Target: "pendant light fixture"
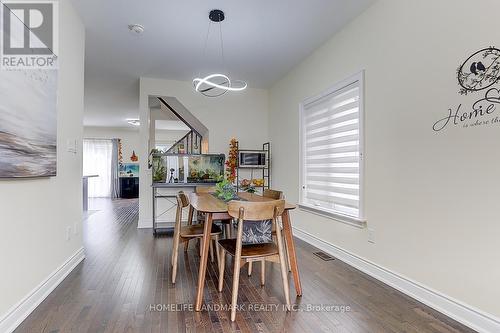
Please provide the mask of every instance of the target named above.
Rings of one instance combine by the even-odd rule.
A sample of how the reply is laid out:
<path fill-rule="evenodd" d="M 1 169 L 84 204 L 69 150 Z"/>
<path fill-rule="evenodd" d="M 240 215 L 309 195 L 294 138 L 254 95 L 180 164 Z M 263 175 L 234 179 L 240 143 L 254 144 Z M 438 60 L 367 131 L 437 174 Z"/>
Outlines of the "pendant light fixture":
<path fill-rule="evenodd" d="M 193 80 L 193 84 L 196 91 L 208 97 L 218 97 L 230 91 L 241 91 L 247 88 L 246 82 L 238 80 L 231 80 L 227 75 L 219 73 L 214 73 L 203 77 L 201 75 Z M 218 23 L 219 27 L 219 32 L 221 55 L 222 65 L 225 66 L 224 51 L 224 47 L 222 33 L 222 23 L 225 19 L 225 15 L 223 11 L 218 9 L 215 9 L 209 12 L 209 25 L 204 48 L 203 57 L 205 57 L 212 24 Z"/>

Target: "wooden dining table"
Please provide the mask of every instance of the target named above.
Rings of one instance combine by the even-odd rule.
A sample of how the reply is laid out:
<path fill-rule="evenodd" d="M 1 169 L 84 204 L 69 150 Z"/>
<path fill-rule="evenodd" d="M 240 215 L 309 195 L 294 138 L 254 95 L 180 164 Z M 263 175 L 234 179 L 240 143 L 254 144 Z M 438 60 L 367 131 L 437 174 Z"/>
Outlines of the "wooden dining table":
<path fill-rule="evenodd" d="M 202 244 L 202 252 L 200 262 L 195 310 L 200 311 L 202 307 L 203 296 L 210 241 L 210 232 L 212 229 L 212 224 L 214 220 L 227 220 L 232 218 L 228 213 L 227 203 L 208 193 L 190 193 L 189 224 L 193 223 L 192 222 L 194 211 L 202 212 L 206 214 L 204 226 L 204 232 Z M 302 291 L 293 236 L 289 211 L 297 207 L 292 204 L 286 203 L 284 211 L 282 215 L 283 232 L 289 255 L 290 264 L 296 292 L 297 296 L 302 296 Z M 272 201 L 273 199 L 245 192 L 237 193 L 239 198 L 246 201 L 261 202 Z"/>

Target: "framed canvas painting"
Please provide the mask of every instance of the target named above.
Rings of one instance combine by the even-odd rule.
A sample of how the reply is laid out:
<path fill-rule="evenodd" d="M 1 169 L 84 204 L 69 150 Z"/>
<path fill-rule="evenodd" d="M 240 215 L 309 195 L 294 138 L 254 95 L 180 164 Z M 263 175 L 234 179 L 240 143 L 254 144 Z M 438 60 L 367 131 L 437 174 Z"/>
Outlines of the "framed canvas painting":
<path fill-rule="evenodd" d="M 55 176 L 57 168 L 56 150 L 57 140 L 57 84 L 58 70 L 35 66 L 4 66 L 3 57 L 0 69 L 0 178 L 13 178 L 46 177 Z M 19 44 L 26 46 L 25 40 L 27 29 L 23 22 L 15 20 L 16 15 L 9 15 L 9 9 L 2 1 L 3 23 L 9 17 L 9 35 L 4 35 L 4 23 L 0 24 L 0 36 L 4 36 L 2 50 L 5 51 L 5 40 L 9 41 L 9 45 L 17 45 L 15 50 L 19 49 Z M 30 32 L 29 38 L 30 44 L 34 41 L 41 43 L 36 34 Z M 24 59 L 24 53 L 13 55 L 9 53 L 12 58 Z M 39 60 L 43 57 L 34 52 L 33 57 Z M 51 63 L 57 63 L 56 57 Z M 53 58 L 53 53 L 46 56 Z M 45 48 L 49 48 L 42 43 Z"/>
<path fill-rule="evenodd" d="M 57 70 L 50 70 L 35 69 L 31 70 L 0 70 L 0 178 L 50 177 L 56 175 L 57 116 L 56 112 L 57 94 Z"/>

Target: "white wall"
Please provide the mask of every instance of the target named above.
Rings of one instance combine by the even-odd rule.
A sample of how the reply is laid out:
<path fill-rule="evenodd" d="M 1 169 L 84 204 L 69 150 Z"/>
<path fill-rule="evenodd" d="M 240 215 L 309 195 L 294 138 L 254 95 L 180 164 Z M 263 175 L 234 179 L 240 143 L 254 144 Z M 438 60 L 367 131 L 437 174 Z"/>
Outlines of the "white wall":
<path fill-rule="evenodd" d="M 124 163 L 134 163 L 130 159 L 134 150 L 137 156 L 140 147 L 139 128 L 131 128 L 109 127 L 97 127 L 85 126 L 83 134 L 84 138 L 107 139 L 121 139 L 122 147 L 122 154 Z"/>
<path fill-rule="evenodd" d="M 186 135 L 189 131 L 190 130 L 164 130 L 156 129 L 155 132 L 155 142 L 158 143 L 170 143 L 174 144 L 175 143 Z"/>
<path fill-rule="evenodd" d="M 249 89 L 239 93 L 229 93 L 218 98 L 209 98 L 195 92 L 191 82 L 187 82 L 146 78 L 141 78 L 140 87 L 140 118 L 141 148 L 139 157 L 141 162 L 140 173 L 140 196 L 139 227 L 151 227 L 151 172 L 147 168 L 149 121 L 148 95 L 175 97 L 195 116 L 209 129 L 209 151 L 213 153 L 223 153 L 227 155 L 230 140 L 233 136 L 239 139 L 241 148 L 256 149 L 261 148 L 263 143 L 268 141 L 268 94 L 266 90 L 256 89 Z"/>
<path fill-rule="evenodd" d="M 459 96 L 455 70 L 473 52 L 487 46 L 500 44 L 498 36 L 500 3 L 494 0 L 466 1 L 443 0 L 439 1 L 380 0 L 289 73 L 270 89 L 270 135 L 273 146 L 273 174 L 275 187 L 284 191 L 288 199 L 297 202 L 299 197 L 299 138 L 298 125 L 299 103 L 308 97 L 316 95 L 341 80 L 361 70 L 366 69 L 365 119 L 366 123 L 366 214 L 369 228 L 375 229 L 375 245 L 367 242 L 367 231 L 301 211 L 295 212 L 292 218 L 296 227 L 365 259 L 485 312 L 500 316 L 500 251 L 498 238 L 500 234 L 500 214 L 496 208 L 500 197 L 500 151 L 497 146 L 500 139 L 500 127 L 490 126 L 465 129 L 457 127 L 436 133 L 431 129 L 434 122 L 446 115 L 448 109 L 462 103 L 469 106 L 478 96 Z M 480 18 L 472 18 L 480 11 Z"/>
<path fill-rule="evenodd" d="M 16 304 L 26 297 L 55 270 L 82 248 L 81 226 L 82 218 L 82 158 L 81 153 L 84 83 L 84 27 L 79 17 L 68 0 L 60 0 L 60 40 L 57 125 L 57 176 L 52 178 L 17 180 L 0 180 L 0 205 L 1 209 L 0 256 L 0 331 L 4 328 L 2 318 L 10 312 Z M 69 153 L 66 149 L 67 140 L 78 140 L 78 154 Z M 72 234 L 70 240 L 66 241 L 66 229 L 76 227 L 78 234 Z"/>

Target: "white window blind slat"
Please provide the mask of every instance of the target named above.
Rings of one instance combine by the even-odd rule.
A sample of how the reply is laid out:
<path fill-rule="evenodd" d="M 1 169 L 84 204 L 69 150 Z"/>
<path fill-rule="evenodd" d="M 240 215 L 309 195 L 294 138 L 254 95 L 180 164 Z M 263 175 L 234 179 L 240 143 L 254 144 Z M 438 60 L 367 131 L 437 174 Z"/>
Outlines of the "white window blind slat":
<path fill-rule="evenodd" d="M 330 111 L 331 109 L 340 108 L 347 104 L 351 103 L 359 98 L 359 89 L 356 87 L 349 89 L 343 93 L 340 93 L 332 96 L 331 100 L 326 103 L 319 101 L 313 102 L 307 105 L 310 111 L 305 117 L 306 121 L 311 119 L 322 115 Z"/>
<path fill-rule="evenodd" d="M 328 136 L 329 137 L 324 137 L 320 140 L 306 143 L 307 148 L 321 147 L 326 146 L 330 146 L 333 144 L 341 144 L 347 142 L 351 142 L 356 144 L 356 145 L 360 144 L 358 140 L 359 136 L 356 132 L 356 134 L 351 134 L 347 133 L 346 135 L 342 135 L 345 133 L 341 133 L 343 134 L 336 137 Z"/>
<path fill-rule="evenodd" d="M 357 101 L 353 101 L 337 108 L 332 108 L 323 110 L 322 114 L 306 120 L 306 124 L 309 126 L 335 119 L 340 119 L 351 114 L 355 114 L 359 111 L 357 107 L 358 103 Z"/>
<path fill-rule="evenodd" d="M 341 127 L 343 128 L 336 128 L 338 129 L 334 132 L 330 131 L 333 129 L 328 126 L 325 126 L 317 130 L 310 130 L 306 137 L 307 140 L 313 139 L 325 136 L 336 134 L 340 136 L 340 132 L 341 133 L 349 132 L 353 130 L 359 131 L 359 126 L 358 122 L 352 122 L 354 123 Z"/>
<path fill-rule="evenodd" d="M 330 153 L 314 155 L 314 156 L 311 155 L 306 158 L 306 161 L 311 162 L 309 161 L 318 160 L 330 160 L 349 159 L 353 159 L 353 158 L 357 159 L 359 154 L 358 152 L 340 152 L 338 153 Z"/>
<path fill-rule="evenodd" d="M 312 135 L 320 133 L 324 134 L 325 132 L 330 133 L 335 133 L 334 129 L 335 130 L 339 132 L 342 131 L 347 131 L 359 127 L 359 120 L 357 119 L 351 119 L 339 123 L 335 123 L 323 124 L 320 126 L 308 129 L 308 136 L 312 136 Z"/>
<path fill-rule="evenodd" d="M 338 128 L 352 124 L 356 124 L 358 120 L 358 108 L 354 108 L 338 114 L 333 115 L 329 117 L 321 118 L 323 119 L 310 123 L 306 123 L 307 130 L 313 130 L 323 128 Z"/>
<path fill-rule="evenodd" d="M 345 137 L 349 136 L 353 136 L 358 137 L 359 133 L 357 129 L 353 129 L 355 130 L 350 130 L 332 134 L 320 136 L 318 136 L 311 138 L 310 138 L 305 141 L 309 144 L 322 141 L 327 140 Z"/>
<path fill-rule="evenodd" d="M 342 186 L 322 186 L 313 184 L 308 186 L 310 187 L 310 188 L 315 190 L 319 190 L 329 192 L 334 192 L 336 193 L 341 192 L 347 194 L 354 195 L 358 197 L 359 197 L 359 190 L 357 189 L 352 189 L 346 188 Z M 352 186 L 356 186 L 354 183 Z"/>
<path fill-rule="evenodd" d="M 339 214 L 361 219 L 360 213 L 361 209 L 362 193 L 360 182 L 362 169 L 361 164 L 361 87 L 362 82 L 358 76 L 356 79 L 343 85 L 340 89 L 334 90 L 302 106 L 301 117 L 302 162 L 301 171 L 302 175 L 301 204 L 331 213 Z"/>

